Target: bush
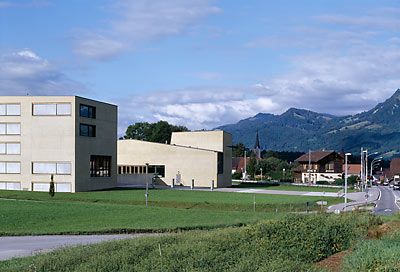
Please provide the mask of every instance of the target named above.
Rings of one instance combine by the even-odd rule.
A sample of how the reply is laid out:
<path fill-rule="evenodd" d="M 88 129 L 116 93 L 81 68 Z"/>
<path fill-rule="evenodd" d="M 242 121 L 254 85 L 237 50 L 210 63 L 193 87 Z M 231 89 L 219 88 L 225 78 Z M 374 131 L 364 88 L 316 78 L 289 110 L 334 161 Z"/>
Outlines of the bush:
<path fill-rule="evenodd" d="M 242 177 L 242 173 L 240 172 L 234 172 L 236 173 L 232 174 L 232 179 L 241 179 Z"/>

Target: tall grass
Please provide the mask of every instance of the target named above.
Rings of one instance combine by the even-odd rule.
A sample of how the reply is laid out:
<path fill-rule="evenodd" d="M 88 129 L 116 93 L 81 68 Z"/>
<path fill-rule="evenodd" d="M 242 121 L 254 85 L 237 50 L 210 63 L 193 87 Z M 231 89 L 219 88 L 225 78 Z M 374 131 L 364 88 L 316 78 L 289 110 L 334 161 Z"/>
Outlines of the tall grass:
<path fill-rule="evenodd" d="M 108 242 L 96 245 L 83 246 L 58 250 L 54 252 L 29 258 L 17 259 L 0 263 L 0 271 L 132 271 L 262 271 L 309 271 L 313 263 L 341 250 L 346 249 L 356 240 L 365 234 L 370 225 L 375 225 L 375 220 L 369 221 L 367 216 L 345 215 L 340 216 L 320 214 L 318 215 L 291 215 L 279 221 L 266 221 L 246 227 L 229 228 L 207 231 L 191 231 L 157 237 Z"/>
<path fill-rule="evenodd" d="M 381 272 L 400 271 L 400 232 L 384 237 L 382 240 L 365 240 L 356 246 L 351 254 L 347 255 L 343 261 L 343 271 L 357 272 L 362 271 L 372 271 Z"/>

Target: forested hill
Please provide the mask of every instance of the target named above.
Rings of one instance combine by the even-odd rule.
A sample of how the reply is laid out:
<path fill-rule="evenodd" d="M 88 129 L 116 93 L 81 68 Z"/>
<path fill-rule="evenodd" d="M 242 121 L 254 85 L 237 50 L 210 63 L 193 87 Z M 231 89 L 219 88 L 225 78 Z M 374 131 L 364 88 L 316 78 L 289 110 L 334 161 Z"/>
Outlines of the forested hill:
<path fill-rule="evenodd" d="M 359 153 L 361 146 L 372 151 L 377 151 L 386 158 L 389 158 L 400 155 L 400 88 L 392 96 L 384 102 L 379 104 L 371 110 L 351 116 L 339 117 L 323 114 L 301 109 L 292 108 L 280 115 L 260 113 L 253 117 L 242 120 L 235 124 L 221 126 L 217 128 L 232 133 L 234 144 L 242 142 L 248 147 L 252 148 L 254 146 L 257 129 L 259 131 L 260 143 L 262 149 L 281 151 L 296 151 L 305 152 L 309 150 L 318 150 L 323 149 L 340 151 L 343 148 L 346 152 Z"/>

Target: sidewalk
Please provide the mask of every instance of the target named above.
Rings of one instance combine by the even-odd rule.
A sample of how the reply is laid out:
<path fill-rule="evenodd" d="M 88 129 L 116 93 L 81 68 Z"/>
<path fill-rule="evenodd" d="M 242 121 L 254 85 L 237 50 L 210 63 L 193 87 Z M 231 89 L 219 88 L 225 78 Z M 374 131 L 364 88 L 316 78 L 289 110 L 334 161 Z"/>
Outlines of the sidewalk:
<path fill-rule="evenodd" d="M 294 195 L 309 196 L 332 197 L 342 197 L 338 193 L 328 192 L 323 192 L 323 188 L 321 188 L 321 192 L 297 191 L 272 190 L 262 189 L 258 189 L 236 188 L 216 188 L 212 191 L 219 192 L 229 192 L 246 193 L 263 194 L 286 195 Z M 173 188 L 166 186 L 155 185 L 153 189 L 165 189 L 182 190 L 205 191 L 211 191 L 210 187 L 196 187 L 190 190 L 190 187 L 182 186 L 176 186 Z M 136 188 L 146 188 L 142 185 L 133 185 L 131 186 L 121 186 L 119 187 Z M 151 185 L 149 188 L 153 188 Z"/>
<path fill-rule="evenodd" d="M 349 200 L 353 200 L 353 202 L 349 202 L 348 201 L 346 210 L 349 211 L 349 210 L 353 210 L 357 207 L 361 206 L 365 206 L 366 202 L 369 204 L 377 201 L 379 197 L 380 191 L 376 188 L 370 188 L 368 192 L 368 199 L 366 199 L 366 193 L 364 192 L 348 193 L 348 198 Z M 340 203 L 335 205 L 329 206 L 327 212 L 334 212 L 335 210 L 344 211 L 345 206 L 344 203 Z"/>

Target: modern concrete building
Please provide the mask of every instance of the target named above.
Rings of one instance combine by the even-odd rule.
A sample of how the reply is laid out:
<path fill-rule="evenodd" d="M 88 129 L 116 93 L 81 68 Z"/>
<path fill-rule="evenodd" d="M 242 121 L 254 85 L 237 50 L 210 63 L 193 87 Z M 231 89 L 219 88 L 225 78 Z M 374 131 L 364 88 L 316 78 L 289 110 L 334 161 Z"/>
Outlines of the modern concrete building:
<path fill-rule="evenodd" d="M 180 132 L 172 133 L 171 144 L 165 144 L 149 142 L 137 140 L 118 140 L 118 184 L 123 185 L 142 185 L 151 182 L 152 177 L 156 177 L 157 184 L 171 185 L 173 178 L 176 185 L 190 186 L 193 178 L 196 187 L 210 187 L 212 179 L 215 187 L 226 187 L 231 186 L 232 182 L 231 174 L 232 152 L 232 135 L 223 131 L 197 131 L 193 132 Z"/>
<path fill-rule="evenodd" d="M 38 191 L 48 191 L 51 178 L 54 174 L 55 189 L 59 192 L 76 192 L 115 187 L 117 183 L 116 171 L 117 141 L 117 106 L 75 96 L 0 96 L 0 189 Z"/>

